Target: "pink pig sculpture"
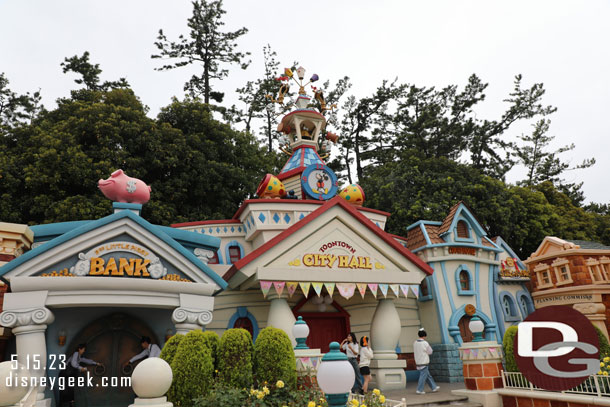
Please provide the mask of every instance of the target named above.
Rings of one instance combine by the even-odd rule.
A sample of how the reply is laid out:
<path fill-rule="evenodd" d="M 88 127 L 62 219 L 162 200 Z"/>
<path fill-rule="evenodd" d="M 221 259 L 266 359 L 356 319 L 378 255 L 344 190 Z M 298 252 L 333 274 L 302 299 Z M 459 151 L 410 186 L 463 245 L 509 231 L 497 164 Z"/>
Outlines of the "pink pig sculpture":
<path fill-rule="evenodd" d="M 142 181 L 128 176 L 120 169 L 111 174 L 111 175 L 107 180 L 98 180 L 98 187 L 106 197 L 115 202 L 129 203 L 144 204 L 149 201 L 151 188 Z"/>

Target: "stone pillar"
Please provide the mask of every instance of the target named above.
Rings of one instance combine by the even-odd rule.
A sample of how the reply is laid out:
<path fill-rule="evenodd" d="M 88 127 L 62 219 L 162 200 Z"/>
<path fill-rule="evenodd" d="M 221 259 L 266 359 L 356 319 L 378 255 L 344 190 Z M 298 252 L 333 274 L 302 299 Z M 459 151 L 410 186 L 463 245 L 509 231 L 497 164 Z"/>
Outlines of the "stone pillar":
<path fill-rule="evenodd" d="M 284 330 L 291 340 L 293 348 L 296 345 L 296 341 L 293 336 L 292 329 L 296 320 L 292 311 L 285 298 L 281 298 L 276 294 L 271 294 L 266 298 L 271 301 L 270 303 L 267 321 L 267 326 L 271 326 Z"/>
<path fill-rule="evenodd" d="M 452 394 L 468 396 L 471 401 L 477 402 L 487 407 L 502 407 L 501 398 L 495 389 L 502 388 L 502 384 L 501 371 L 503 370 L 502 361 L 503 354 L 501 345 L 494 341 L 483 341 L 479 342 L 468 342 L 458 349 L 463 363 L 463 373 L 465 384 L 467 390 L 453 390 Z"/>
<path fill-rule="evenodd" d="M 189 332 L 194 330 L 201 329 L 206 325 L 210 323 L 212 319 L 212 313 L 210 310 L 192 309 L 180 307 L 175 309 L 172 315 L 172 321 L 174 324 L 176 329 L 176 333 L 185 335 Z"/>
<path fill-rule="evenodd" d="M 395 350 L 400 338 L 401 328 L 401 323 L 400 318 L 394 304 L 393 298 L 388 297 L 379 301 L 373 317 L 370 328 L 371 344 L 375 358 L 371 362 L 370 367 L 373 380 L 378 388 L 382 390 L 403 389 L 406 385 L 406 378 L 404 370 L 407 361 L 399 360 Z"/>
<path fill-rule="evenodd" d="M 436 382 L 441 382 L 456 383 L 464 381 L 463 372 L 463 366 L 458 349 L 460 344 L 454 343 L 448 344 L 431 344 L 433 351 L 433 353 L 430 358 L 429 370 Z"/>
<path fill-rule="evenodd" d="M 593 325 L 600 329 L 605 335 L 608 339 L 609 335 L 606 325 L 606 306 L 602 303 L 594 303 L 589 302 L 585 303 L 578 303 L 573 305 L 573 309 L 577 310 L 583 314 L 591 321 Z"/>
<path fill-rule="evenodd" d="M 0 316 L 0 325 L 11 328 L 13 333 L 16 337 L 16 344 L 17 358 L 20 364 L 28 368 L 32 377 L 36 376 L 40 378 L 46 376 L 47 352 L 45 334 L 47 326 L 54 321 L 54 316 L 50 310 L 44 307 L 39 308 L 19 310 L 4 311 Z M 51 399 L 45 399 L 45 386 L 38 386 L 30 395 L 24 403 L 24 406 L 50 407 L 51 403 Z M 38 363 L 41 363 L 38 369 L 35 368 Z"/>

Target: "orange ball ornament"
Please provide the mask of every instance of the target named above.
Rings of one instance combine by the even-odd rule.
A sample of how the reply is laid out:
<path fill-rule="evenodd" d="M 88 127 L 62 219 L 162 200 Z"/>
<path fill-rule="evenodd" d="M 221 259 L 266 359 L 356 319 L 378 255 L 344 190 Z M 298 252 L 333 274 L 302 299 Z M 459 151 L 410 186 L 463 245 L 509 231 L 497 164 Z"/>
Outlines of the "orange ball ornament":
<path fill-rule="evenodd" d="M 259 185 L 257 189 L 257 194 L 259 198 L 266 199 L 279 199 L 286 195 L 286 192 L 283 183 L 275 176 L 271 174 L 266 174 L 266 175 Z"/>
<path fill-rule="evenodd" d="M 341 191 L 339 195 L 349 203 L 355 206 L 362 206 L 365 200 L 365 194 L 363 189 L 357 184 L 350 184 Z"/>

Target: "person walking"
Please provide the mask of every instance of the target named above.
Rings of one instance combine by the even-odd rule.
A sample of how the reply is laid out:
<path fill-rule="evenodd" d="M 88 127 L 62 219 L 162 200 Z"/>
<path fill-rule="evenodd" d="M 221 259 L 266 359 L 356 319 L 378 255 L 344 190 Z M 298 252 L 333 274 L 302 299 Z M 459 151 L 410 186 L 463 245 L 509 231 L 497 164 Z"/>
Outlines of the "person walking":
<path fill-rule="evenodd" d="M 350 332 L 346 339 L 341 342 L 341 349 L 345 351 L 349 362 L 352 366 L 354 370 L 355 376 L 355 381 L 351 391 L 353 393 L 363 394 L 362 387 L 362 379 L 360 375 L 357 359 L 359 352 L 359 348 L 357 339 L 354 333 Z"/>
<path fill-rule="evenodd" d="M 424 388 L 426 383 L 430 386 L 432 392 L 437 392 L 440 388 L 436 384 L 429 371 L 428 367 L 430 360 L 429 356 L 433 353 L 433 350 L 426 340 L 427 334 L 424 328 L 420 328 L 418 334 L 418 338 L 413 345 L 416 367 L 419 372 L 419 377 L 416 394 L 425 394 Z"/>
<path fill-rule="evenodd" d="M 368 336 L 362 336 L 360 340 L 360 354 L 359 365 L 360 373 L 363 378 L 363 382 L 362 389 L 363 393 L 367 393 L 368 389 L 368 385 L 372 378 L 369 365 L 373 357 L 373 352 L 370 346 L 370 341 Z"/>

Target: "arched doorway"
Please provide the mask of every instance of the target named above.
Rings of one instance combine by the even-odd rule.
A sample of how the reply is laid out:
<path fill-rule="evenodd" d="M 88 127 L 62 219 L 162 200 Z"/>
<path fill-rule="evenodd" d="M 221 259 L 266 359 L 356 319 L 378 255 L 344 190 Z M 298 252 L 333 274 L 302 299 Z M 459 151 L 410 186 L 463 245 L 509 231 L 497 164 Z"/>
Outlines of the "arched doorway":
<path fill-rule="evenodd" d="M 463 342 L 472 342 L 473 340 L 473 334 L 470 329 L 469 327 L 469 323 L 471 319 L 471 316 L 467 315 L 465 315 L 459 320 L 458 325 L 460 332 L 461 337 Z M 483 338 L 485 338 L 485 332 L 483 332 Z"/>
<path fill-rule="evenodd" d="M 129 375 L 122 372 L 123 365 L 133 356 L 142 351 L 139 339 L 143 336 L 149 336 L 155 344 L 159 344 L 158 338 L 146 323 L 136 318 L 122 313 L 116 313 L 99 319 L 91 323 L 73 338 L 68 348 L 67 358 L 71 356 L 79 343 L 87 343 L 87 351 L 85 356 L 103 364 L 105 368 L 103 372 L 98 368 L 96 372 L 92 366 L 89 370 L 93 380 L 93 387 L 76 389 L 75 394 L 76 407 L 88 407 L 127 406 L 133 403 L 135 396 L 131 387 L 120 387 L 121 379 Z M 102 377 L 107 377 L 108 383 L 112 384 L 113 378 L 118 378 L 119 387 L 103 387 Z"/>

